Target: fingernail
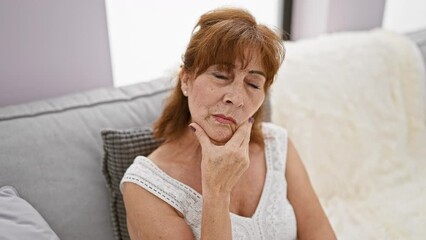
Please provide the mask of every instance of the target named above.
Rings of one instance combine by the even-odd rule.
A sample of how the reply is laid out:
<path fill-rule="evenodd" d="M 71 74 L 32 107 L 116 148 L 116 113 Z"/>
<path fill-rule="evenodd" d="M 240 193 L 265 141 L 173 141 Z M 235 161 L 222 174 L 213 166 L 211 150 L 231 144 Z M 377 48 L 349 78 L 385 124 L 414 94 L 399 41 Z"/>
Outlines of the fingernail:
<path fill-rule="evenodd" d="M 194 133 L 196 130 L 193 126 L 189 125 L 188 126 Z"/>
<path fill-rule="evenodd" d="M 252 125 L 254 123 L 254 119 L 255 118 L 251 117 L 250 116 L 249 121 Z"/>

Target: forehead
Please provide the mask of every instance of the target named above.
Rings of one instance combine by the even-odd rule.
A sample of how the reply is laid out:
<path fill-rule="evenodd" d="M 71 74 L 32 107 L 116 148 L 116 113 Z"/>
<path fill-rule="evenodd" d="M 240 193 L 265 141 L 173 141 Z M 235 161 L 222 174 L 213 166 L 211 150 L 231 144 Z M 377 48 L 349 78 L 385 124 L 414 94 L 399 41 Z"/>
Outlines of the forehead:
<path fill-rule="evenodd" d="M 233 60 L 231 59 L 228 61 L 218 61 L 218 62 L 214 64 L 219 68 L 227 69 L 229 70 L 233 69 L 240 70 L 248 70 L 246 71 L 253 70 L 264 71 L 263 62 L 262 64 L 260 53 L 259 51 L 247 50 L 246 50 L 243 55 L 237 57 L 234 62 L 230 62 Z"/>

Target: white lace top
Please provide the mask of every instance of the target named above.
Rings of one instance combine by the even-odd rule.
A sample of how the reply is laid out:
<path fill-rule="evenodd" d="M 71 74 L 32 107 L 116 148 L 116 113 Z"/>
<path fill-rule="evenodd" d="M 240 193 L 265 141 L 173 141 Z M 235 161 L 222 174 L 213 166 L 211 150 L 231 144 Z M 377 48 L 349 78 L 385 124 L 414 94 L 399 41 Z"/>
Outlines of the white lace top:
<path fill-rule="evenodd" d="M 287 198 L 287 183 L 284 175 L 285 171 L 287 150 L 287 133 L 285 129 L 270 123 L 263 123 L 262 128 L 265 141 L 265 154 L 267 166 L 267 170 L 266 177 L 260 200 L 254 214 L 251 218 L 240 216 L 231 212 L 232 231 L 233 239 L 255 240 L 296 239 L 296 221 L 294 211 Z M 140 155 L 127 170 L 121 182 L 120 187 L 122 187 L 123 182 L 132 182 L 144 188 L 170 205 L 180 212 L 181 212 L 191 229 L 196 239 L 200 239 L 201 229 L 202 203 L 202 195 L 190 187 L 169 176 L 164 172 L 150 160 Z"/>

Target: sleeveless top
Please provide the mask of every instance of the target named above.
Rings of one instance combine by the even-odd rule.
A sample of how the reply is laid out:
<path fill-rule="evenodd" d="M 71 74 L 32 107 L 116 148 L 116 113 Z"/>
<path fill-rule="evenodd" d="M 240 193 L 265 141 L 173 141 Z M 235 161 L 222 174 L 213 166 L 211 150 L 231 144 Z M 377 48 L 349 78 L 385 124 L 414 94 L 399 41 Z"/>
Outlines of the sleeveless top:
<path fill-rule="evenodd" d="M 285 129 L 271 123 L 263 123 L 262 128 L 265 144 L 265 155 L 267 172 L 260 200 L 256 209 L 252 217 L 244 217 L 230 212 L 232 228 L 232 239 L 257 240 L 292 239 L 296 239 L 296 220 L 293 208 L 287 198 L 287 183 L 285 177 L 285 171 L 287 155 L 287 133 Z M 150 160 L 142 156 L 138 156 L 127 170 L 120 184 L 121 189 L 124 182 L 131 182 L 138 185 L 164 201 L 173 207 L 183 215 L 185 220 L 190 227 L 194 235 L 195 239 L 200 239 L 201 231 L 202 203 L 202 195 L 187 185 L 169 176 Z"/>

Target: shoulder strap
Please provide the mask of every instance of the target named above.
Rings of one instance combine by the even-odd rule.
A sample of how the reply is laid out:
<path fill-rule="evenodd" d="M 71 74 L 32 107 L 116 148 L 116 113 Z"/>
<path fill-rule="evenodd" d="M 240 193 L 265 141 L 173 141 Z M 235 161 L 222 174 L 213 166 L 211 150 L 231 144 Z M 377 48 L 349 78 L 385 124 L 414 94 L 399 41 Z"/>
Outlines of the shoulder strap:
<path fill-rule="evenodd" d="M 147 157 L 140 156 L 135 159 L 133 164 L 128 168 L 120 184 L 120 190 L 124 182 L 132 182 L 143 188 L 164 201 L 173 207 L 184 215 L 190 210 L 199 209 L 201 212 L 202 204 L 201 195 L 186 185 L 169 176 L 151 161 Z"/>
<path fill-rule="evenodd" d="M 262 128 L 265 144 L 265 151 L 267 164 L 268 169 L 275 171 L 285 172 L 287 156 L 288 138 L 286 129 L 274 124 L 270 123 L 263 123 Z"/>

